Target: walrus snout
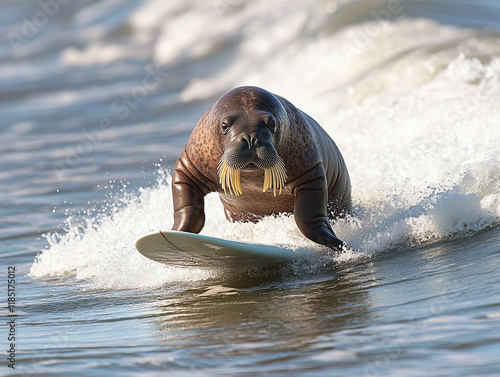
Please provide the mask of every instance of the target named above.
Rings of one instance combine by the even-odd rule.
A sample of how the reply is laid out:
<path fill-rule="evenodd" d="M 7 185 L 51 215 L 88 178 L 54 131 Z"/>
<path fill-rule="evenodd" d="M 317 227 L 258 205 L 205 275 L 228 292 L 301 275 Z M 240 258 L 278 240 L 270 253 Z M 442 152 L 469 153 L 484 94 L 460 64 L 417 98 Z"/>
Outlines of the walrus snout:
<path fill-rule="evenodd" d="M 226 147 L 223 158 L 229 166 L 235 169 L 246 169 L 250 164 L 250 170 L 254 170 L 257 169 L 256 164 L 259 160 L 257 152 L 258 149 L 262 148 L 261 144 L 258 140 L 256 135 L 252 135 L 247 133 L 244 133 L 233 139 Z"/>
<path fill-rule="evenodd" d="M 218 169 L 218 173 L 220 182 L 224 191 L 228 188 L 230 193 L 236 195 L 242 194 L 240 179 L 241 171 L 253 171 L 261 169 L 265 171 L 263 191 L 273 187 L 274 197 L 278 191 L 280 195 L 287 178 L 285 164 L 283 160 L 278 154 L 272 143 L 261 143 L 256 135 L 244 134 L 239 138 L 234 138 L 231 144 L 226 146 L 226 149 L 219 162 Z M 239 140 L 235 144 L 234 140 Z"/>
<path fill-rule="evenodd" d="M 271 140 L 262 135 L 257 132 L 251 133 L 243 132 L 233 137 L 227 142 L 225 150 L 221 160 L 228 164 L 232 169 L 245 169 L 249 170 L 264 169 L 272 167 L 276 162 L 279 156 Z"/>

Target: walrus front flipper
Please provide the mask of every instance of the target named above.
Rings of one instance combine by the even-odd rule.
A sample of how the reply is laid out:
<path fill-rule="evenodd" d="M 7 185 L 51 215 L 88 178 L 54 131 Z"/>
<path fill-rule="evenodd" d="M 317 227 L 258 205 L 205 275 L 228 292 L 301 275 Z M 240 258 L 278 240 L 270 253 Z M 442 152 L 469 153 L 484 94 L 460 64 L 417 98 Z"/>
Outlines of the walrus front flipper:
<path fill-rule="evenodd" d="M 174 208 L 174 224 L 171 230 L 176 230 L 194 233 L 199 233 L 202 229 L 205 223 L 204 202 L 204 197 L 210 190 L 193 175 L 189 170 L 188 166 L 190 162 L 186 155 L 183 153 L 176 164 L 172 178 L 172 189 Z"/>
<path fill-rule="evenodd" d="M 313 179 L 302 183 L 295 188 L 295 194 L 294 215 L 297 226 L 306 237 L 315 242 L 329 247 L 333 249 L 339 250 L 346 246 L 344 242 L 337 238 L 330 225 L 327 215 L 327 205 L 328 195 L 325 175 L 323 166 L 319 164 L 312 170 L 317 170 L 319 173 L 324 172 Z"/>

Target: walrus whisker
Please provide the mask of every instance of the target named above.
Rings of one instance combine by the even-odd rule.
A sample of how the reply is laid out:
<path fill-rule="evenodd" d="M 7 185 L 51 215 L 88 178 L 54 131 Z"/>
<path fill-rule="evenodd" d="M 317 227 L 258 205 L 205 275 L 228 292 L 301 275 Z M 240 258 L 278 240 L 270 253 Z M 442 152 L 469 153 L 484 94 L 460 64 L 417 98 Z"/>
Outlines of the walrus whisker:
<path fill-rule="evenodd" d="M 276 165 L 272 167 L 273 177 L 273 190 L 274 196 L 276 196 L 277 180 L 277 174 Z"/>
<path fill-rule="evenodd" d="M 224 161 L 220 161 L 218 169 L 219 179 L 219 183 L 221 184 L 225 194 L 227 194 L 227 190 L 229 190 L 229 193 L 233 195 L 238 196 L 242 194 L 241 185 L 241 170 L 232 168 Z"/>
<path fill-rule="evenodd" d="M 221 185 L 225 193 L 226 193 L 226 177 L 225 179 L 227 168 L 227 164 L 226 164 L 221 161 L 219 164 L 218 168 L 219 182 Z"/>
<path fill-rule="evenodd" d="M 280 159 L 278 159 L 278 162 L 270 168 L 265 169 L 264 180 L 263 192 L 267 191 L 269 188 L 273 188 L 273 194 L 275 197 L 277 192 L 279 188 L 279 195 L 281 195 L 283 187 L 286 181 L 287 176 L 283 161 Z"/>
<path fill-rule="evenodd" d="M 270 173 L 270 169 L 265 169 L 264 176 L 264 181 L 263 192 L 265 192 L 269 187 Z"/>
<path fill-rule="evenodd" d="M 224 178 L 226 182 L 226 186 L 231 194 L 234 192 L 232 192 L 231 179 L 231 168 L 228 166 L 226 169 L 225 175 Z"/>
<path fill-rule="evenodd" d="M 274 168 L 276 173 L 275 174 L 276 176 L 277 186 L 279 189 L 279 194 L 281 194 L 282 185 L 282 181 L 281 172 L 278 166 L 274 166 L 276 167 Z M 276 192 L 276 188 L 275 186 L 275 190 Z"/>
<path fill-rule="evenodd" d="M 231 183 L 233 187 L 234 194 L 237 196 L 238 196 L 243 193 L 241 191 L 240 172 L 242 172 L 238 169 L 231 169 Z"/>
<path fill-rule="evenodd" d="M 226 170 L 226 177 L 225 175 L 226 182 L 226 186 L 228 187 L 230 194 L 234 195 L 234 192 L 232 178 L 232 172 L 233 174 L 232 168 L 228 166 Z"/>
<path fill-rule="evenodd" d="M 218 173 L 220 178 L 219 182 L 220 182 L 225 193 L 226 193 L 226 177 L 227 165 L 225 164 L 219 164 Z"/>

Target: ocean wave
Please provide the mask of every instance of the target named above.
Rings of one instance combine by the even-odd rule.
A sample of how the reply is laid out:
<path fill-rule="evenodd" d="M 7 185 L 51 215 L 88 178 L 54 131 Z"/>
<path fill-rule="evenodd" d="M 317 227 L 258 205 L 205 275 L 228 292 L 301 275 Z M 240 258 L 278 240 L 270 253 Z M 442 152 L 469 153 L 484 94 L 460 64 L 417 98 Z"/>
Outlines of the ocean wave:
<path fill-rule="evenodd" d="M 238 85 L 257 85 L 284 96 L 319 121 L 340 147 L 351 175 L 355 208 L 353 215 L 334 224 L 336 234 L 350 245 L 353 252 L 336 260 L 349 260 L 394 249 L 419 246 L 459 237 L 468 237 L 500 221 L 500 136 L 498 103 L 500 99 L 500 49 L 496 32 L 440 24 L 436 20 L 406 17 L 404 11 L 379 20 L 359 2 L 304 2 L 300 4 L 229 1 L 221 4 L 169 3 L 150 1 L 134 11 L 128 19 L 136 37 L 132 42 L 149 49 L 157 64 L 165 66 L 171 72 L 190 66 L 190 79 L 179 93 L 180 100 L 187 103 L 215 98 L 224 91 Z M 102 213 L 67 218 L 65 234 L 53 233 L 47 235 L 48 246 L 37 258 L 30 271 L 32 277 L 70 275 L 96 288 L 113 289 L 156 287 L 175 282 L 210 278 L 206 271 L 174 269 L 146 260 L 133 248 L 135 238 L 147 232 L 171 228 L 173 213 L 168 174 L 161 167 L 156 185 L 110 198 Z M 303 237 L 290 216 L 269 217 L 257 224 L 236 224 L 226 221 L 217 194 L 207 196 L 205 234 L 242 241 L 312 248 L 319 248 Z M 125 45 L 114 51 L 114 42 L 106 40 L 74 54 L 69 49 L 62 55 L 66 64 L 100 64 L 106 56 L 119 61 L 129 59 L 131 53 Z M 335 15 L 350 16 L 348 23 L 339 23 Z M 372 9 L 378 12 L 385 10 L 379 6 Z"/>

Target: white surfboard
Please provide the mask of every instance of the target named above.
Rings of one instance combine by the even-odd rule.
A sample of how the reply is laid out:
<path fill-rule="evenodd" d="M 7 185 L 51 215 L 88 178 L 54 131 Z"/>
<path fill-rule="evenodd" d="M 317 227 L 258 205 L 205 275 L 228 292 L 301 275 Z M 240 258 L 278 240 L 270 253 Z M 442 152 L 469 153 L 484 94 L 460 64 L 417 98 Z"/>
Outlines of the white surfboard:
<path fill-rule="evenodd" d="M 141 254 L 152 260 L 171 266 L 209 268 L 224 266 L 245 266 L 252 267 L 313 257 L 316 253 L 312 250 L 304 249 L 292 249 L 283 247 L 259 244 L 254 244 L 232 241 L 185 232 L 165 230 L 144 235 L 136 240 L 135 247 Z"/>

